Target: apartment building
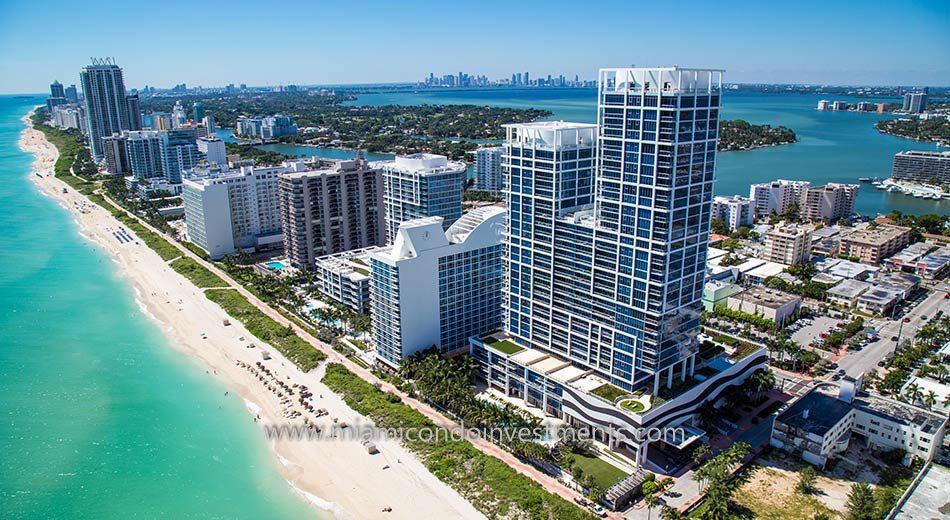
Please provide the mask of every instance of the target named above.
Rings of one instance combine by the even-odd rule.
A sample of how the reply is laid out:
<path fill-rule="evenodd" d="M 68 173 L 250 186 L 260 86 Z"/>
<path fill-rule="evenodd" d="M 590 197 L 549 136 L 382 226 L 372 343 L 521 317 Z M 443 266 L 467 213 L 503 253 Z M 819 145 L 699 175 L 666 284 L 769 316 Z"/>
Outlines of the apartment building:
<path fill-rule="evenodd" d="M 736 195 L 731 197 L 723 196 L 718 196 L 714 197 L 711 210 L 711 219 L 716 220 L 720 219 L 725 222 L 728 229 L 734 231 L 743 226 L 752 226 L 754 217 L 754 202 L 750 199 Z"/>
<path fill-rule="evenodd" d="M 800 216 L 803 220 L 811 222 L 836 222 L 843 218 L 849 218 L 854 212 L 854 205 L 860 186 L 855 184 L 845 184 L 829 183 L 823 186 L 805 188 L 800 201 Z"/>
<path fill-rule="evenodd" d="M 761 258 L 768 261 L 791 266 L 807 261 L 810 255 L 811 233 L 802 227 L 789 225 L 775 228 L 766 233 L 766 244 L 761 253 Z"/>
<path fill-rule="evenodd" d="M 400 223 L 426 217 L 440 216 L 445 230 L 462 215 L 462 193 L 464 186 L 466 171 L 466 165 L 461 162 L 450 161 L 444 156 L 433 154 L 418 153 L 408 155 L 398 156 L 392 161 L 375 162 L 372 166 L 383 170 L 385 216 L 387 228 L 387 241 L 394 242 Z"/>
<path fill-rule="evenodd" d="M 212 260 L 235 253 L 237 249 L 265 249 L 278 248 L 284 243 L 281 231 L 278 190 L 278 174 L 284 171 L 283 167 L 262 167 L 246 166 L 234 171 L 223 171 L 215 169 L 189 171 L 182 184 L 182 198 L 185 209 L 185 222 L 188 239 L 209 253 Z"/>
<path fill-rule="evenodd" d="M 751 185 L 749 198 L 753 201 L 754 215 L 761 218 L 773 215 L 785 215 L 792 207 L 800 204 L 802 196 L 810 185 L 809 181 L 795 181 L 779 179 L 771 182 Z"/>
<path fill-rule="evenodd" d="M 370 166 L 360 155 L 357 159 L 325 162 L 316 167 L 300 162 L 288 163 L 288 170 L 278 181 L 281 224 L 283 230 L 285 254 L 294 267 L 314 271 L 316 259 L 335 253 L 385 244 L 385 231 L 383 211 L 383 182 L 381 169 Z"/>
<path fill-rule="evenodd" d="M 839 254 L 846 256 L 858 258 L 860 262 L 876 265 L 882 264 L 883 260 L 899 251 L 909 244 L 911 228 L 883 224 L 854 230 L 848 233 L 842 233 L 839 246 Z"/>
<path fill-rule="evenodd" d="M 443 217 L 428 217 L 400 223 L 393 245 L 370 252 L 370 295 L 372 308 L 373 338 L 377 359 L 386 366 L 397 368 L 403 359 L 434 346 L 439 352 L 448 353 L 468 348 L 468 339 L 499 329 L 502 323 L 503 241 L 506 209 L 496 206 L 486 206 L 471 210 L 443 232 Z"/>
<path fill-rule="evenodd" d="M 323 295 L 357 312 L 368 312 L 370 307 L 370 274 L 369 255 L 379 247 L 372 247 L 342 252 L 317 258 L 314 263 L 314 280 L 313 287 Z"/>

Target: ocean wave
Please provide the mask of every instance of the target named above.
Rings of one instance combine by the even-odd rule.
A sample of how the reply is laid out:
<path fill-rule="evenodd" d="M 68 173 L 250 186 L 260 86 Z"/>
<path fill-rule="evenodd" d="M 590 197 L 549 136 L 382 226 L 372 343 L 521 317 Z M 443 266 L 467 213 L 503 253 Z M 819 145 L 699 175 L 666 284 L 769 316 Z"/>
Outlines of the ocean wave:
<path fill-rule="evenodd" d="M 331 513 L 337 518 L 352 518 L 344 509 L 334 502 L 326 500 L 318 496 L 303 490 L 298 487 L 291 481 L 287 481 L 288 485 L 297 493 L 306 499 L 310 503 L 317 508 Z"/>

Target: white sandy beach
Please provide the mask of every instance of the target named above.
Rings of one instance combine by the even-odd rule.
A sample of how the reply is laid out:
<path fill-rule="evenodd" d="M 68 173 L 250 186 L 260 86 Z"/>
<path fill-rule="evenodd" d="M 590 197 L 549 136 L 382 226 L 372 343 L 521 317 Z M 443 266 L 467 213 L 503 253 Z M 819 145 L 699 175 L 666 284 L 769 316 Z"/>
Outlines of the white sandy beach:
<path fill-rule="evenodd" d="M 63 194 L 65 184 L 53 177 L 53 166 L 58 152 L 40 132 L 28 127 L 22 134 L 20 147 L 36 156 L 34 168 L 44 176 L 29 174 L 40 189 L 72 212 L 83 235 L 103 248 L 117 264 L 119 273 L 132 285 L 144 310 L 166 333 L 170 347 L 186 354 L 213 377 L 217 377 L 234 398 L 243 400 L 248 410 L 247 421 L 253 421 L 259 415 L 259 423 L 290 424 L 290 420 L 281 417 L 283 407 L 276 396 L 248 370 L 237 365 L 238 360 L 253 364 L 261 359 L 261 348 L 246 349 L 249 340 L 261 346 L 236 319 L 228 327 L 223 324 L 226 314 L 215 304 L 205 298 L 202 291 L 174 271 L 155 253 L 139 241 L 120 241 L 112 233 L 125 228 L 106 210 L 93 204 L 70 188 Z M 262 428 L 260 441 L 269 442 L 277 465 L 287 481 L 315 506 L 343 518 L 484 518 L 479 512 L 456 492 L 440 481 L 395 441 L 376 442 L 381 452 L 370 456 L 358 441 L 266 440 Z M 274 357 L 264 364 L 284 382 L 306 385 L 314 394 L 313 406 L 328 410 L 329 416 L 317 420 L 328 433 L 333 418 L 352 424 L 368 423 L 319 382 L 323 367 L 305 375 L 272 348 L 266 348 Z M 301 418 L 292 423 L 303 425 Z M 392 512 L 382 512 L 389 506 Z"/>

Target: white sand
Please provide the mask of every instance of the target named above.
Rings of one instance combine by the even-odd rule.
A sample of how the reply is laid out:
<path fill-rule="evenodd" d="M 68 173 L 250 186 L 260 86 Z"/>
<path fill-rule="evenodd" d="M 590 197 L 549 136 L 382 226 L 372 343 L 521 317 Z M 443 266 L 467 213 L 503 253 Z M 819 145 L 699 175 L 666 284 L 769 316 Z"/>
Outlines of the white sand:
<path fill-rule="evenodd" d="M 282 407 L 277 397 L 246 369 L 235 365 L 238 360 L 253 364 L 261 359 L 261 345 L 274 356 L 266 365 L 288 383 L 305 384 L 314 394 L 314 407 L 327 409 L 329 416 L 317 420 L 328 433 L 331 416 L 351 424 L 368 423 L 319 382 L 323 368 L 305 374 L 273 349 L 257 340 L 235 319 L 229 327 L 221 322 L 227 316 L 218 306 L 205 298 L 202 291 L 174 271 L 155 253 L 139 241 L 120 243 L 111 233 L 123 227 L 107 210 L 93 204 L 70 188 L 63 194 L 65 184 L 53 177 L 53 165 L 58 153 L 41 132 L 28 128 L 21 134 L 21 149 L 36 155 L 34 168 L 44 176 L 29 175 L 40 188 L 75 215 L 82 235 L 102 247 L 117 264 L 119 272 L 135 290 L 143 311 L 165 331 L 171 347 L 184 353 L 222 382 L 235 399 L 242 399 L 249 412 L 249 422 L 257 415 L 267 424 L 303 424 L 301 419 L 289 420 L 281 417 Z M 484 518 L 456 492 L 429 473 L 422 464 L 395 441 L 376 442 L 381 453 L 370 456 L 358 441 L 322 440 L 266 440 L 262 429 L 261 441 L 268 442 L 275 456 L 275 465 L 288 481 L 308 502 L 341 518 Z M 242 337 L 257 344 L 259 348 L 249 349 L 237 338 Z M 392 507 L 392 512 L 382 513 L 384 507 Z"/>

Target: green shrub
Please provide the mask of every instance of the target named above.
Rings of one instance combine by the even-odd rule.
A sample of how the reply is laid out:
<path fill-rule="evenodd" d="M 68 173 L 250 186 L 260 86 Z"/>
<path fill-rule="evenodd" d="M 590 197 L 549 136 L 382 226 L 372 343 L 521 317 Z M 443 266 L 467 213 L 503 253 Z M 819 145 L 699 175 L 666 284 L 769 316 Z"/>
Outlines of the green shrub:
<path fill-rule="evenodd" d="M 304 371 L 311 370 L 327 357 L 324 353 L 302 339 L 291 328 L 281 326 L 278 322 L 267 316 L 255 307 L 243 296 L 233 289 L 211 289 L 204 292 L 206 297 L 220 306 L 232 317 L 240 321 L 254 336 L 270 344 Z"/>

